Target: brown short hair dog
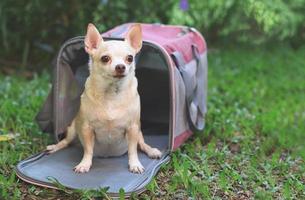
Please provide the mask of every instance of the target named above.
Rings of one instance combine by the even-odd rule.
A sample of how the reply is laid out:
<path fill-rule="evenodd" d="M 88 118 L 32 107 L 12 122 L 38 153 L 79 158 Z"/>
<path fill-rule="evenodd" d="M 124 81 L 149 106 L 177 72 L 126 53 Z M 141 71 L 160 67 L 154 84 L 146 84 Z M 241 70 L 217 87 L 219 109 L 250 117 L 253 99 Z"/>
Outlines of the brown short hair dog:
<path fill-rule="evenodd" d="M 85 49 L 90 57 L 89 66 L 90 74 L 85 84 L 85 89 L 81 97 L 81 103 L 79 112 L 68 128 L 66 137 L 57 144 L 47 146 L 47 150 L 51 153 L 55 152 L 65 147 L 78 135 L 84 149 L 83 157 L 80 163 L 74 168 L 75 172 L 83 173 L 88 172 L 92 164 L 93 153 L 103 156 L 120 156 L 128 151 L 129 165 L 129 170 L 134 173 L 141 173 L 145 170 L 138 158 L 137 151 L 138 145 L 150 158 L 160 158 L 162 154 L 158 149 L 151 147 L 145 143 L 140 127 L 140 98 L 137 89 L 138 84 L 135 75 L 135 66 L 134 57 L 140 50 L 142 46 L 142 37 L 141 26 L 138 24 L 133 25 L 128 32 L 125 41 L 104 41 L 96 28 L 93 24 L 88 24 L 87 33 L 85 39 Z"/>

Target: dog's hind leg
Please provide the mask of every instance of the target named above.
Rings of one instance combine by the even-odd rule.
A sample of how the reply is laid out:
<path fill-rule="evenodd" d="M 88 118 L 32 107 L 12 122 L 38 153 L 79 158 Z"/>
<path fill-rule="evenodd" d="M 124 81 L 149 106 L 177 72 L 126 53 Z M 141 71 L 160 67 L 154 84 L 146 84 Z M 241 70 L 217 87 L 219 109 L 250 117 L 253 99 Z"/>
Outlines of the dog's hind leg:
<path fill-rule="evenodd" d="M 53 153 L 59 150 L 64 148 L 70 144 L 72 142 L 76 135 L 75 128 L 75 127 L 74 120 L 71 125 L 67 128 L 67 133 L 65 138 L 57 143 L 58 144 L 48 145 L 46 149 L 47 151 L 47 153 Z"/>
<path fill-rule="evenodd" d="M 161 158 L 162 154 L 157 148 L 153 148 L 147 144 L 145 143 L 143 135 L 141 129 L 139 132 L 139 139 L 138 143 L 141 150 L 146 153 L 149 157 L 155 159 L 159 159 Z"/>

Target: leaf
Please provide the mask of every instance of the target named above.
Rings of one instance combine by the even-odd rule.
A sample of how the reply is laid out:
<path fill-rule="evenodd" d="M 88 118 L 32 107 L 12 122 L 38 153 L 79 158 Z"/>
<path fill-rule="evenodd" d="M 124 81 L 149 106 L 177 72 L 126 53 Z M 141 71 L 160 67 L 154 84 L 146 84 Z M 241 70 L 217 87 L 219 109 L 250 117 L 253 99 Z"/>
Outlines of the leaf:
<path fill-rule="evenodd" d="M 13 139 L 13 137 L 14 139 L 16 135 L 12 134 L 7 134 L 3 135 L 0 135 L 0 142 L 4 141 L 8 141 Z"/>

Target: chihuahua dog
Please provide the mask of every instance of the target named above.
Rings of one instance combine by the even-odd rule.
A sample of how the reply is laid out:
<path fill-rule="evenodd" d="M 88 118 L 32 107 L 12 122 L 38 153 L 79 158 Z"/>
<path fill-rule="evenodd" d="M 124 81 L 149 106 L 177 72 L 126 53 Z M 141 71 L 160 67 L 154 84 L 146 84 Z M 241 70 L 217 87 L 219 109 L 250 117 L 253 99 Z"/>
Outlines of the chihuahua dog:
<path fill-rule="evenodd" d="M 142 46 L 142 33 L 140 24 L 132 25 L 127 34 L 124 41 L 118 41 L 112 40 L 108 41 L 104 41 L 99 32 L 93 24 L 89 24 L 84 42 L 85 44 L 85 51 L 90 55 L 89 66 L 90 74 L 86 81 L 84 91 L 81 97 L 81 102 L 80 109 L 78 113 L 67 130 L 66 137 L 57 144 L 47 146 L 47 152 L 53 153 L 67 146 L 78 135 L 84 150 L 82 161 L 74 168 L 74 172 L 81 173 L 88 172 L 92 164 L 93 155 L 106 156 L 118 156 L 122 155 L 128 151 L 128 158 L 129 170 L 134 173 L 143 173 L 144 169 L 138 158 L 137 149 L 138 147 L 150 157 L 156 159 L 160 158 L 162 154 L 157 148 L 153 148 L 145 143 L 141 130 L 140 123 L 140 98 L 137 89 L 138 84 L 135 75 L 135 62 L 134 57 L 140 50 Z"/>

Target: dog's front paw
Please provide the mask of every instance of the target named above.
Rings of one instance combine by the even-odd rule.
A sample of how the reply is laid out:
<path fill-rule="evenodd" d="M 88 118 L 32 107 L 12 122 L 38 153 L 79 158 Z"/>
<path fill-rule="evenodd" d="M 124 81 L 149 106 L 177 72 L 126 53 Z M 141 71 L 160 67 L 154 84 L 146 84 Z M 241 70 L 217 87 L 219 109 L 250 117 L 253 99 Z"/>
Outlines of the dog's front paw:
<path fill-rule="evenodd" d="M 160 159 L 162 155 L 162 152 L 156 148 L 152 148 L 151 150 L 147 152 L 149 157 L 153 159 Z"/>
<path fill-rule="evenodd" d="M 77 173 L 84 173 L 89 172 L 91 166 L 91 162 L 80 162 L 75 168 L 74 166 L 74 171 Z"/>
<path fill-rule="evenodd" d="M 145 169 L 144 168 L 140 162 L 139 161 L 135 161 L 133 162 L 129 162 L 129 169 L 132 173 L 136 173 L 139 174 L 143 173 Z"/>
<path fill-rule="evenodd" d="M 56 144 L 52 144 L 54 145 L 48 145 L 46 148 L 48 154 L 50 154 L 56 152 L 58 149 Z"/>

